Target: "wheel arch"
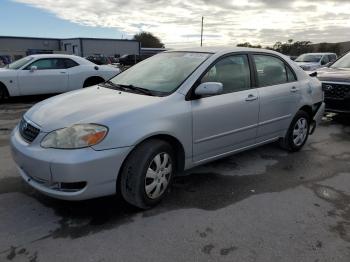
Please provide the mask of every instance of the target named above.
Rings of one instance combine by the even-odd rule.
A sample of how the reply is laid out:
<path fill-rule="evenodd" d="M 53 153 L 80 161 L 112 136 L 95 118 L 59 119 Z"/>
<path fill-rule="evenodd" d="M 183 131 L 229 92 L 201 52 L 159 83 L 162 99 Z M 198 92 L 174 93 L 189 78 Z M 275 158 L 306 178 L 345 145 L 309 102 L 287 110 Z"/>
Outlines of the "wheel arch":
<path fill-rule="evenodd" d="M 10 96 L 7 86 L 2 82 L 0 80 L 0 88 L 4 88 L 5 92 L 5 96 L 8 97 Z"/>
<path fill-rule="evenodd" d="M 298 111 L 303 111 L 307 113 L 310 117 L 310 120 L 312 120 L 313 116 L 313 111 L 312 106 L 308 105 L 305 105 L 301 107 Z"/>
<path fill-rule="evenodd" d="M 85 79 L 83 83 L 83 87 L 87 87 L 86 84 L 86 83 L 90 82 L 88 81 L 95 83 L 96 81 L 96 83 L 100 81 L 101 82 L 107 81 L 101 76 L 95 75 L 94 76 L 90 76 Z"/>

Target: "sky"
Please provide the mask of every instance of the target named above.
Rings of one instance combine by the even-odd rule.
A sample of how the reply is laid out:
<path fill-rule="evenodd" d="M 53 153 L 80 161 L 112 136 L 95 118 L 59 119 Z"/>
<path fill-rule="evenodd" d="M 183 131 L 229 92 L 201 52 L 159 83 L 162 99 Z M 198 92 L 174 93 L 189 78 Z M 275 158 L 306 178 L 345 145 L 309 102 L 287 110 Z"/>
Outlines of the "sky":
<path fill-rule="evenodd" d="M 204 16 L 204 45 L 209 46 L 217 45 L 226 46 L 244 42 L 249 42 L 253 44 L 272 45 L 276 42 L 291 39 L 298 41 L 308 40 L 314 43 L 350 41 L 350 0 L 205 0 L 41 0 L 0 0 L 1 20 L 0 35 L 51 37 L 63 38 L 68 37 L 88 37 L 129 38 L 141 31 L 148 31 L 159 37 L 168 48 L 179 47 L 198 46 L 200 42 L 201 17 Z"/>

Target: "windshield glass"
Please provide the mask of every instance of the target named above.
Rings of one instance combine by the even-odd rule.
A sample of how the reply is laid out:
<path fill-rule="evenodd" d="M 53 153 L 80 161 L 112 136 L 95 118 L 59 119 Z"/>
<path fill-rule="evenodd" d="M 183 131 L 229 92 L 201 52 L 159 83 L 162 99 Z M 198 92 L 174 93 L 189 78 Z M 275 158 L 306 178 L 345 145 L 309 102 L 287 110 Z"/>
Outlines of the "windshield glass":
<path fill-rule="evenodd" d="M 120 85 L 130 85 L 143 88 L 152 91 L 168 94 L 176 90 L 188 76 L 192 74 L 194 70 L 211 55 L 207 53 L 181 52 L 170 52 L 168 53 L 162 53 L 149 58 L 125 71 L 110 80 L 113 84 Z"/>
<path fill-rule="evenodd" d="M 15 70 L 20 68 L 26 64 L 34 58 L 30 57 L 25 57 L 23 58 L 18 60 L 6 66 L 5 68 L 11 69 L 15 69 Z"/>
<path fill-rule="evenodd" d="M 331 68 L 350 68 L 350 53 L 337 60 L 332 66 L 331 64 Z"/>
<path fill-rule="evenodd" d="M 294 61 L 299 62 L 313 62 L 317 63 L 321 60 L 322 56 L 323 55 L 316 55 L 308 54 L 304 54 L 300 56 Z"/>

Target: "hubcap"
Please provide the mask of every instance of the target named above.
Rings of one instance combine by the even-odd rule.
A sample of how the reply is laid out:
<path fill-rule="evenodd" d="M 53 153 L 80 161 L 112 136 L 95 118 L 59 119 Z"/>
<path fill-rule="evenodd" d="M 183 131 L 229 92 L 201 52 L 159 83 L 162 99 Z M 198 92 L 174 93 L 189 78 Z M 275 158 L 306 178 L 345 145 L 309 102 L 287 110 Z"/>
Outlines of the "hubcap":
<path fill-rule="evenodd" d="M 154 157 L 149 166 L 146 174 L 145 181 L 145 191 L 147 195 L 150 199 L 155 199 L 161 196 L 165 191 L 169 183 L 172 173 L 172 163 L 170 155 L 166 153 L 160 153 Z"/>
<path fill-rule="evenodd" d="M 307 136 L 308 128 L 308 123 L 306 119 L 304 118 L 300 118 L 296 123 L 294 127 L 293 134 L 293 141 L 296 146 L 300 146 L 304 143 Z"/>

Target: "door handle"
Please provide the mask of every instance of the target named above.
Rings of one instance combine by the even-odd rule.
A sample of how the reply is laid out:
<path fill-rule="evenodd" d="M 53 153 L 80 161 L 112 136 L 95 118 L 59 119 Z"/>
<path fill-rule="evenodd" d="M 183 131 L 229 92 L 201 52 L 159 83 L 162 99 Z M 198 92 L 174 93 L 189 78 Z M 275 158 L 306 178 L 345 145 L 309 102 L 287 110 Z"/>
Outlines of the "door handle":
<path fill-rule="evenodd" d="M 294 93 L 298 91 L 299 89 L 298 88 L 294 86 L 295 87 L 292 87 L 290 91 Z"/>
<path fill-rule="evenodd" d="M 64 72 L 59 72 L 62 74 L 66 74 L 66 72 L 62 71 Z"/>
<path fill-rule="evenodd" d="M 252 94 L 249 94 L 247 98 L 244 100 L 249 101 L 253 101 L 258 99 L 258 97 Z"/>

